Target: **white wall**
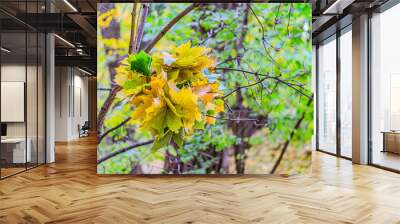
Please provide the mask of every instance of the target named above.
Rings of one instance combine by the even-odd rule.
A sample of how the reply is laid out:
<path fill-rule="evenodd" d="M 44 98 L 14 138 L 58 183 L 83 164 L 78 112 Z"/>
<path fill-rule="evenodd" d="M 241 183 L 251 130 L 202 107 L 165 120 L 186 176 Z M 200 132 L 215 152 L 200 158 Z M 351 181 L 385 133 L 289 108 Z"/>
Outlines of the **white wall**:
<path fill-rule="evenodd" d="M 78 69 L 70 67 L 56 67 L 56 76 L 55 107 L 55 124 L 56 128 L 55 137 L 55 141 L 67 141 L 79 138 L 78 125 L 83 125 L 85 121 L 88 121 L 88 78 L 84 76 L 84 73 L 80 72 Z"/>
<path fill-rule="evenodd" d="M 36 74 L 36 66 L 29 66 L 25 67 L 25 65 L 13 64 L 5 64 L 1 66 L 1 81 L 8 82 L 26 82 L 25 78 L 27 70 L 28 74 L 28 83 L 29 87 L 27 89 L 27 107 L 34 108 L 34 112 L 36 112 L 37 101 L 36 96 L 36 79 L 31 78 L 31 74 Z M 25 137 L 25 122 L 7 122 L 7 132 L 8 137 Z M 36 130 L 36 125 L 37 115 L 27 108 L 27 119 L 29 123 L 28 126 L 28 138 L 30 133 L 30 128 Z M 1 110 L 6 110 L 9 108 L 1 108 Z"/>
<path fill-rule="evenodd" d="M 70 80 L 69 82 L 70 77 L 67 75 L 69 70 L 67 67 L 56 67 L 55 70 L 55 141 L 64 141 L 68 140 L 68 128 L 69 106 L 68 102 L 69 98 L 68 94 L 69 92 L 69 86 Z"/>
<path fill-rule="evenodd" d="M 11 64 L 7 64 L 9 65 L 2 65 L 1 68 L 1 81 L 14 81 L 25 82 L 25 76 L 26 72 L 25 69 L 26 69 L 25 65 Z M 25 137 L 25 123 L 23 122 L 10 122 L 12 123 L 7 123 L 7 136 L 10 137 Z M 1 110 L 7 110 L 7 108 L 1 108 Z"/>
<path fill-rule="evenodd" d="M 81 72 L 79 72 L 79 75 L 75 75 L 77 70 L 75 70 L 74 81 L 73 83 L 74 87 L 74 93 L 73 91 L 74 96 L 72 96 L 74 100 L 74 107 L 72 110 L 73 114 L 73 118 L 71 121 L 71 125 L 72 129 L 71 132 L 72 136 L 78 137 L 79 133 L 77 128 L 78 124 L 83 125 L 85 121 L 88 121 L 88 78 L 83 76 Z"/>

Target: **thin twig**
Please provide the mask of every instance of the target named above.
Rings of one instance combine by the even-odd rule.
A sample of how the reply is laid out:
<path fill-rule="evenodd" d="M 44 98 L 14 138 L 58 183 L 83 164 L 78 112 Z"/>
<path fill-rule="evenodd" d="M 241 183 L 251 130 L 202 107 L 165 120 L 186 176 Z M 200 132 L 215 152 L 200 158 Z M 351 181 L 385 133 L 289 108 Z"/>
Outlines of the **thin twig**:
<path fill-rule="evenodd" d="M 260 119 L 250 118 L 228 118 L 218 117 L 210 115 L 206 115 L 204 116 L 214 118 L 218 120 L 231 121 L 253 121 L 258 122 L 259 120 Z"/>
<path fill-rule="evenodd" d="M 127 118 L 119 124 L 112 128 L 111 128 L 103 133 L 103 134 L 100 135 L 100 131 L 99 133 L 98 140 L 98 144 L 103 140 L 105 136 L 106 136 L 113 131 L 117 129 L 127 123 L 131 118 L 132 117 L 129 117 Z"/>
<path fill-rule="evenodd" d="M 265 77 L 269 79 L 272 79 L 280 83 L 282 83 L 286 85 L 302 95 L 308 98 L 311 97 L 296 87 L 302 88 L 302 86 L 300 84 L 292 83 L 289 82 L 280 78 L 282 76 L 271 76 L 266 74 L 262 74 L 255 72 L 247 71 L 242 69 L 230 68 L 225 68 L 217 67 L 214 69 L 218 70 L 222 70 L 233 71 L 251 74 L 257 76 Z M 260 83 L 259 81 L 258 83 Z"/>
<path fill-rule="evenodd" d="M 167 24 L 166 24 L 158 34 L 159 35 L 155 36 L 153 40 L 151 40 L 149 44 L 145 47 L 144 51 L 148 53 L 156 44 L 177 22 L 183 17 L 193 10 L 195 8 L 199 6 L 201 4 L 197 3 L 193 3 L 180 13 L 176 16 Z"/>
<path fill-rule="evenodd" d="M 289 38 L 290 34 L 289 29 L 291 16 L 292 6 L 292 4 L 290 4 L 288 16 L 287 31 L 287 35 Z"/>
<path fill-rule="evenodd" d="M 239 56 L 235 57 L 230 57 L 227 59 L 217 64 L 216 66 L 222 65 L 232 61 L 234 61 L 241 58 L 242 57 Z"/>
<path fill-rule="evenodd" d="M 273 58 L 268 50 L 268 49 L 265 45 L 266 40 L 265 39 L 265 29 L 261 21 L 250 5 L 249 6 L 249 7 L 253 15 L 254 15 L 262 30 L 262 42 L 265 52 L 273 64 L 274 64 L 280 69 L 281 67 L 274 58 Z"/>
<path fill-rule="evenodd" d="M 286 141 L 281 151 L 279 156 L 272 169 L 270 172 L 270 174 L 274 174 L 280 163 L 291 141 L 292 140 L 295 133 L 300 127 L 301 124 L 305 117 L 305 113 L 307 113 L 304 111 L 301 116 L 296 123 L 295 127 L 294 128 L 291 132 L 289 137 Z M 307 106 L 309 106 L 313 100 L 313 96 L 311 96 L 308 101 Z"/>
<path fill-rule="evenodd" d="M 262 107 L 261 103 L 263 98 L 264 92 L 261 90 L 265 89 L 268 93 L 268 88 L 263 84 L 265 83 L 259 83 L 261 91 L 256 91 L 257 95 L 259 95 L 259 102 L 257 101 L 257 97 L 255 98 L 257 103 L 260 107 L 261 108 L 263 108 L 262 110 L 264 110 L 264 108 Z M 246 63 L 249 68 L 252 72 L 255 72 L 255 70 L 254 70 L 251 65 L 252 64 Z M 258 77 L 257 75 L 256 78 L 259 82 L 260 79 L 259 75 Z"/>
<path fill-rule="evenodd" d="M 154 140 L 151 140 L 149 141 L 137 143 L 131 145 L 115 151 L 97 160 L 97 164 L 99 164 L 115 156 L 133 149 L 138 147 L 150 144 L 154 142 Z"/>
<path fill-rule="evenodd" d="M 233 113 L 233 111 L 230 105 L 227 103 L 225 99 L 224 98 L 224 103 L 227 108 L 228 108 L 229 112 L 229 113 Z"/>
<path fill-rule="evenodd" d="M 205 45 L 205 44 L 207 45 L 209 40 L 212 38 L 216 37 L 220 31 L 221 32 L 224 29 L 226 24 L 222 22 L 222 23 L 219 24 L 218 27 L 207 32 L 207 38 L 200 42 L 198 45 Z"/>
<path fill-rule="evenodd" d="M 254 86 L 262 82 L 267 79 L 268 79 L 268 77 L 264 77 L 266 78 L 261 79 L 258 81 L 247 85 L 241 86 L 236 87 L 235 89 L 231 91 L 227 94 L 221 97 L 223 98 L 221 99 L 225 99 L 227 97 L 240 90 L 240 89 L 247 88 Z"/>

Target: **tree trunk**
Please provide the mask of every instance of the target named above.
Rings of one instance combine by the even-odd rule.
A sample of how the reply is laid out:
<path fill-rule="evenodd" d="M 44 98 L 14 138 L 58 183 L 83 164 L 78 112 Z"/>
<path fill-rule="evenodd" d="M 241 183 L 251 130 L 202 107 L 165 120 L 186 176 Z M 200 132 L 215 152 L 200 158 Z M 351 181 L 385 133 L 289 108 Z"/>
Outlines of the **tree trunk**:
<path fill-rule="evenodd" d="M 229 172 L 229 168 L 230 168 L 229 164 L 229 160 L 231 149 L 231 148 L 227 149 L 226 148 L 223 152 L 222 150 L 221 162 L 221 166 L 219 170 L 219 173 L 228 174 Z"/>
<path fill-rule="evenodd" d="M 234 156 L 235 156 L 235 160 L 236 170 L 237 174 L 244 174 L 245 170 L 245 165 L 246 157 L 246 146 L 243 144 L 245 143 L 241 143 L 234 146 L 235 153 Z"/>

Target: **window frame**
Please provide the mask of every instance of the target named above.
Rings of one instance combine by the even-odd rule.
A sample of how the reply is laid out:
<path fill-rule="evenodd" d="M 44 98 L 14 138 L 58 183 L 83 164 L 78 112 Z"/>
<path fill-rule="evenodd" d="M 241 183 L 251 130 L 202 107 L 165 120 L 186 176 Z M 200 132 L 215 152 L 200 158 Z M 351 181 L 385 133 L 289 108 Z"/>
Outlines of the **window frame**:
<path fill-rule="evenodd" d="M 351 22 L 343 27 L 336 27 L 336 32 L 317 42 L 316 47 L 316 74 L 315 78 L 316 84 L 316 105 L 317 105 L 315 113 L 316 113 L 316 146 L 316 151 L 322 152 L 331 155 L 346 159 L 351 161 L 352 158 L 342 155 L 341 151 L 341 129 L 340 106 L 341 102 L 340 95 L 341 74 L 340 53 L 340 40 L 341 36 L 348 32 L 352 32 L 352 24 Z M 336 66 L 336 152 L 334 153 L 328 151 L 320 148 L 319 137 L 320 136 L 319 131 L 319 111 L 320 109 L 318 105 L 320 94 L 320 86 L 319 80 L 320 74 L 319 55 L 318 50 L 321 44 L 330 42 L 331 41 L 336 41 L 336 62 L 335 60 Z"/>

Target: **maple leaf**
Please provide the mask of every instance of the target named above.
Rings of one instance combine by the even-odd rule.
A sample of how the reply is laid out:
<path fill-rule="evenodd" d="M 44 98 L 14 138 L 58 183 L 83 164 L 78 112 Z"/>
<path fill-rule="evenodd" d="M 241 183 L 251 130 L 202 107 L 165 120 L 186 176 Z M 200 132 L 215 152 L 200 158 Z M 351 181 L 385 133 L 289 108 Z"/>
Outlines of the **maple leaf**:
<path fill-rule="evenodd" d="M 176 109 L 178 115 L 182 117 L 183 128 L 192 129 L 194 124 L 196 120 L 200 120 L 201 118 L 201 114 L 198 107 L 197 102 L 197 97 L 192 91 L 190 88 L 184 88 L 177 91 L 173 90 L 175 89 L 170 88 L 169 93 L 170 98 Z"/>
<path fill-rule="evenodd" d="M 136 95 L 142 91 L 146 82 L 146 77 L 141 74 L 142 73 L 135 72 L 130 70 L 126 63 L 121 63 L 121 65 L 120 66 L 116 68 L 116 74 L 114 80 L 115 83 L 120 86 L 123 87 L 121 92 L 123 92 L 118 95 L 120 98 L 125 98 L 129 96 L 133 96 Z M 125 62 L 127 61 L 126 59 Z"/>
<path fill-rule="evenodd" d="M 154 53 L 152 56 L 154 63 L 154 68 L 157 73 L 163 70 L 168 73 L 168 80 L 172 80 L 179 84 L 187 82 L 192 82 L 202 80 L 206 78 L 203 73 L 203 70 L 213 70 L 215 66 L 215 60 L 208 56 L 210 49 L 200 46 L 196 46 L 192 47 L 190 40 L 184 44 L 173 48 L 172 54 L 164 53 Z"/>
<path fill-rule="evenodd" d="M 129 55 L 128 60 L 128 61 L 130 65 L 130 70 L 138 72 L 148 77 L 150 76 L 150 69 L 152 61 L 152 59 L 148 54 L 143 51 L 141 51 L 137 54 L 135 54 Z"/>

